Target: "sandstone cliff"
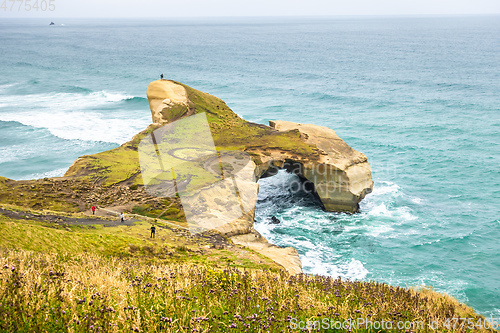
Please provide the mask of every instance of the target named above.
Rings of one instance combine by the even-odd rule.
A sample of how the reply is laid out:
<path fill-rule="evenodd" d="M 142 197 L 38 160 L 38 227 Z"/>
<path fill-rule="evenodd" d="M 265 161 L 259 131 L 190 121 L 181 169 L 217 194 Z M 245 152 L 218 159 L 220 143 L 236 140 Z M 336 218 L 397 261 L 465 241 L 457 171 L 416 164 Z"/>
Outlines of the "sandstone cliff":
<path fill-rule="evenodd" d="M 210 125 L 216 146 L 223 148 L 242 141 L 240 137 L 245 134 L 245 127 L 260 127 L 264 130 L 252 136 L 251 130 L 241 149 L 254 154 L 256 182 L 261 176 L 271 176 L 277 169 L 285 168 L 296 173 L 302 178 L 311 182 L 326 210 L 331 211 L 357 212 L 359 208 L 359 203 L 372 189 L 371 169 L 366 156 L 350 147 L 331 129 L 321 126 L 306 124 L 299 124 L 286 121 L 270 121 L 270 127 L 249 123 L 244 121 L 229 110 L 223 110 L 215 113 L 216 118 L 212 120 L 209 115 Z M 148 88 L 147 94 L 151 109 L 153 123 L 161 125 L 172 122 L 198 112 L 192 107 L 194 103 L 187 97 L 189 94 L 184 86 L 168 80 L 159 80 L 151 83 Z M 293 150 L 305 145 L 310 146 L 309 150 Z M 279 135 L 287 135 L 290 141 L 285 143 Z M 219 119 L 230 119 L 221 127 Z"/>

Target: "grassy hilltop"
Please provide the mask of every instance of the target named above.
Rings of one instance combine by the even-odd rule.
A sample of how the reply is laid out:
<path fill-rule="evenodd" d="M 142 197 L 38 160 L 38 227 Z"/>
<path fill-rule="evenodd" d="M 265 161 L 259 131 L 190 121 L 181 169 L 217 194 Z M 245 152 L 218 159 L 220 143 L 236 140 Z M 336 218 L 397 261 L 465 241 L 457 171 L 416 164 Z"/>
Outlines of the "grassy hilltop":
<path fill-rule="evenodd" d="M 366 319 L 376 322 L 393 322 L 395 330 L 359 328 L 354 332 L 397 332 L 397 322 L 413 322 L 413 327 L 401 331 L 455 332 L 490 331 L 476 325 L 484 323 L 484 318 L 451 297 L 426 289 L 407 289 L 374 282 L 355 282 L 318 276 L 300 275 L 292 276 L 270 259 L 235 243 L 215 231 L 192 235 L 187 230 L 179 200 L 151 197 L 144 190 L 140 173 L 137 150 L 140 139 L 158 127 L 151 125 L 130 141 L 115 149 L 77 159 L 64 177 L 25 181 L 16 181 L 0 177 L 0 332 L 265 332 L 297 331 L 296 326 L 301 321 L 331 319 L 330 323 Z M 246 150 L 259 166 L 259 156 L 279 150 L 293 157 L 315 160 L 318 156 L 317 148 L 304 143 L 298 131 L 279 132 L 266 126 L 249 123 L 240 118 L 220 99 L 184 85 L 190 102 L 188 108 L 191 113 L 205 112 L 218 150 Z M 121 224 L 113 214 L 116 210 L 129 212 L 127 220 Z M 429 321 L 439 321 L 439 330 L 430 330 L 427 325 Z M 453 318 L 471 318 L 462 328 Z M 97 216 L 92 216 L 89 209 L 94 204 L 100 207 Z M 150 238 L 149 227 L 156 225 L 156 238 Z M 473 330 L 466 328 L 471 321 L 477 326 Z"/>

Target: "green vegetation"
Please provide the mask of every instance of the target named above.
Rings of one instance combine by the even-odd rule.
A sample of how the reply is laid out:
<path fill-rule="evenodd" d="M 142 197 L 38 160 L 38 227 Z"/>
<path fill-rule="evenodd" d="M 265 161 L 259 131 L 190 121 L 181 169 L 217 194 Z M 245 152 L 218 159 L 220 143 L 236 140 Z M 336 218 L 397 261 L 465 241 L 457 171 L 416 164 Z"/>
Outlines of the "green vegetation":
<path fill-rule="evenodd" d="M 139 133 L 129 142 L 117 148 L 93 155 L 84 155 L 75 161 L 66 174 L 69 177 L 76 177 L 80 180 L 85 180 L 94 183 L 98 183 L 107 186 L 123 182 L 130 185 L 142 184 L 137 148 L 141 139 L 156 128 L 151 124 L 147 129 Z"/>
<path fill-rule="evenodd" d="M 171 205 L 165 202 L 166 209 L 156 209 L 150 205 L 146 205 L 134 206 L 132 209 L 132 213 L 148 217 L 171 221 L 180 222 L 184 222 L 185 224 L 185 219 L 184 212 L 175 205 Z"/>
<path fill-rule="evenodd" d="M 47 179 L 42 179 L 35 181 L 16 181 L 5 178 L 0 180 L 0 203 L 5 203 L 21 207 L 36 209 L 44 209 L 53 211 L 76 212 L 83 210 L 77 202 L 78 198 L 78 194 L 71 189 Z M 74 200 L 70 199 L 72 195 L 76 198 Z"/>
<path fill-rule="evenodd" d="M 132 225 L 121 225 L 114 219 L 105 224 L 62 223 L 10 218 L 0 214 L 0 248 L 15 250 L 22 250 L 35 251 L 46 253 L 69 254 L 89 253 L 118 258 L 133 257 L 150 261 L 173 262 L 177 263 L 190 262 L 224 268 L 230 267 L 263 268 L 274 270 L 282 269 L 271 260 L 250 250 L 242 250 L 217 233 L 192 236 L 181 227 L 177 228 L 157 222 L 156 239 L 150 239 L 150 223 L 139 221 Z M 232 247 L 232 252 L 224 249 L 228 247 Z"/>
<path fill-rule="evenodd" d="M 290 276 L 283 271 L 226 268 L 220 269 L 204 265 L 156 263 L 120 258 L 107 258 L 93 254 L 66 255 L 0 250 L 1 279 L 0 284 L 0 330 L 12 332 L 120 332 L 124 331 L 143 332 L 282 332 L 297 331 L 289 328 L 300 321 L 313 321 L 328 317 L 340 322 L 368 318 L 374 321 L 404 321 L 425 323 L 424 328 L 411 331 L 432 331 L 425 328 L 429 320 L 439 320 L 442 326 L 448 318 L 470 318 L 475 322 L 484 319 L 451 298 L 428 290 L 414 291 L 378 283 L 352 282 L 324 277 L 302 275 Z M 352 332 L 386 332 L 390 330 L 353 329 Z M 465 333 L 468 329 L 438 330 Z"/>

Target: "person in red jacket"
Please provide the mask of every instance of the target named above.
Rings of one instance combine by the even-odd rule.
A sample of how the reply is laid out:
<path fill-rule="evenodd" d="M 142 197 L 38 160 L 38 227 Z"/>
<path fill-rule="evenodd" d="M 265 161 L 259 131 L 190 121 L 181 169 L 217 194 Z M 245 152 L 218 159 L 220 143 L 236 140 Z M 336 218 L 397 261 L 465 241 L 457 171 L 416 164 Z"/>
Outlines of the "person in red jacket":
<path fill-rule="evenodd" d="M 96 206 L 95 208 L 94 204 L 91 208 L 93 215 L 95 215 Z"/>

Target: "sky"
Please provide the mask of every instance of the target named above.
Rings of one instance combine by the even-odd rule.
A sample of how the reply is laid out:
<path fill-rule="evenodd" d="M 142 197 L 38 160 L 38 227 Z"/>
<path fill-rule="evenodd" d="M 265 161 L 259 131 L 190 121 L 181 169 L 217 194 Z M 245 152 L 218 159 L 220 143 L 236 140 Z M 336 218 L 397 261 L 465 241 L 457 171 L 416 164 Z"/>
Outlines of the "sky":
<path fill-rule="evenodd" d="M 69 17 L 185 17 L 258 16 L 331 16 L 346 15 L 350 16 L 367 15 L 463 15 L 500 14 L 500 0 L 0 0 L 0 18 L 19 17 L 42 17 L 46 18 Z M 38 2 L 38 9 L 29 7 Z"/>

